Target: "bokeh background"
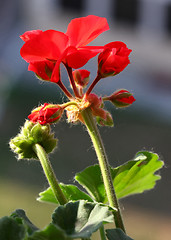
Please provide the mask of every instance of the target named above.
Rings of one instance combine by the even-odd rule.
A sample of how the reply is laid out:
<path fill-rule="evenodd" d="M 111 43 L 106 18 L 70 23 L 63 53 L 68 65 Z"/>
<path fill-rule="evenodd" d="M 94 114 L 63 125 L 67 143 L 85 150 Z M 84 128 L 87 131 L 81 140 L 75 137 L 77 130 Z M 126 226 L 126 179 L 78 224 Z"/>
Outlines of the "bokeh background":
<path fill-rule="evenodd" d="M 171 43 L 171 0 L 33 0 L 0 0 L 0 149 L 1 153 L 0 172 L 0 217 L 7 215 L 16 208 L 24 208 L 32 221 L 41 227 L 46 225 L 55 206 L 51 206 L 36 202 L 37 194 L 48 186 L 40 166 L 38 162 L 17 161 L 14 155 L 9 149 L 8 145 L 9 139 L 17 134 L 31 110 L 40 103 L 49 102 L 60 102 L 64 99 L 57 86 L 53 84 L 37 80 L 33 73 L 27 71 L 27 64 L 20 56 L 20 49 L 23 43 L 19 36 L 28 30 L 39 29 L 54 29 L 65 32 L 68 24 L 72 18 L 93 14 L 107 18 L 110 28 L 111 29 L 94 40 L 93 45 L 103 45 L 109 42 L 119 40 L 124 42 L 133 50 L 130 57 L 131 63 L 126 70 L 115 77 L 102 80 L 94 91 L 100 95 L 109 94 L 119 88 L 126 88 L 134 94 L 136 101 L 130 108 L 123 110 L 110 109 L 110 105 L 106 107 L 112 111 L 115 124 L 114 128 L 100 128 L 111 166 L 116 166 L 133 158 L 136 152 L 142 150 L 148 150 L 156 152 L 165 162 L 165 166 L 160 172 L 162 180 L 158 182 L 154 190 L 122 200 L 121 205 L 129 235 L 137 240 L 153 240 L 170 239 L 171 233 L 171 173 L 170 169 L 171 153 Z M 59 141 L 59 147 L 51 158 L 57 176 L 60 181 L 66 183 L 72 183 L 75 173 L 97 162 L 87 133 L 81 125 L 72 126 L 67 124 L 65 118 L 54 128 Z M 97 58 L 90 61 L 85 67 L 91 71 L 91 79 L 95 78 L 97 67 Z M 63 81 L 69 86 L 66 74 L 63 69 Z"/>

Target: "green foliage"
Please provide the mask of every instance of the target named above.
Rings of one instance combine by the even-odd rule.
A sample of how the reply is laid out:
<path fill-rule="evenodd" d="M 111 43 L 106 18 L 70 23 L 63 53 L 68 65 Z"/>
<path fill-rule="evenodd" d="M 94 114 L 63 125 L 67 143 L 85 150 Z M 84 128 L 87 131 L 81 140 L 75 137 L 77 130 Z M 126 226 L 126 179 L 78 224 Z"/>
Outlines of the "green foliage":
<path fill-rule="evenodd" d="M 116 168 L 111 168 L 111 173 L 117 197 L 120 198 L 126 197 L 130 195 L 144 192 L 146 190 L 152 189 L 155 185 L 156 181 L 160 179 L 160 176 L 155 174 L 156 171 L 163 167 L 163 161 L 159 160 L 159 156 L 154 153 L 145 151 L 143 152 L 138 152 L 133 160 L 130 161 Z M 83 171 L 77 174 L 75 178 L 88 192 L 96 201 L 106 203 L 107 199 L 103 182 L 101 176 L 99 165 L 95 165 L 87 168 Z"/>
<path fill-rule="evenodd" d="M 52 240 L 56 239 L 65 240 L 69 240 L 63 231 L 53 224 L 49 224 L 46 228 L 42 230 L 36 231 L 30 236 L 27 236 L 29 237 L 25 240 Z"/>
<path fill-rule="evenodd" d="M 163 161 L 159 160 L 159 156 L 154 153 L 145 151 L 143 152 L 138 152 L 133 160 L 129 161 L 121 166 L 115 168 L 111 168 L 111 173 L 117 197 L 121 198 L 129 196 L 133 194 L 143 193 L 144 191 L 152 189 L 155 185 L 157 180 L 161 178 L 160 176 L 155 174 L 156 171 L 163 167 Z M 68 200 L 76 201 L 77 200 L 82 199 L 90 201 L 93 199 L 98 202 L 105 203 L 107 202 L 107 199 L 99 165 L 95 165 L 87 168 L 75 176 L 76 181 L 80 184 L 86 189 L 89 194 L 88 195 L 75 186 L 71 185 L 60 184 L 61 188 Z M 58 204 L 58 203 L 49 187 L 48 189 L 40 193 L 39 201 L 41 201 Z"/>
<path fill-rule="evenodd" d="M 11 217 L 17 221 L 18 222 L 23 224 L 26 229 L 28 233 L 28 234 L 32 234 L 35 231 L 39 229 L 29 220 L 24 211 L 25 210 L 19 209 L 15 210 L 11 215 Z"/>
<path fill-rule="evenodd" d="M 108 210 L 110 209 L 106 206 L 101 206 L 100 204 L 96 203 L 90 203 L 83 200 L 75 202 L 70 202 L 67 204 L 63 206 L 59 206 L 55 211 L 52 217 L 53 221 L 53 225 L 54 224 L 58 226 L 62 229 L 64 230 L 68 237 L 73 238 L 71 239 L 80 238 L 89 238 L 92 234 L 92 233 L 96 231 L 101 227 L 103 223 L 106 223 L 113 222 L 113 214 Z"/>
<path fill-rule="evenodd" d="M 65 196 L 68 200 L 69 201 L 85 200 L 89 200 L 87 201 L 91 202 L 93 201 L 90 196 L 85 193 L 78 188 L 77 186 L 73 185 L 66 185 L 62 183 L 59 184 L 59 185 Z M 44 191 L 40 193 L 39 194 L 40 197 L 37 198 L 37 200 L 43 202 L 47 202 L 56 204 L 60 204 L 59 203 L 55 197 L 50 187 Z"/>
<path fill-rule="evenodd" d="M 113 222 L 113 215 L 107 206 L 102 205 L 98 203 L 92 203 L 82 200 L 74 202 L 70 202 L 62 206 L 57 207 L 52 216 L 52 222 L 48 226 L 41 230 L 34 226 L 26 216 L 24 210 L 17 210 L 9 217 L 4 217 L 0 219 L 0 239 L 3 240 L 52 240 L 56 239 L 65 240 L 81 238 L 89 238 L 96 231 L 105 223 L 109 223 Z"/>
<path fill-rule="evenodd" d="M 3 240 L 23 240 L 25 235 L 25 229 L 23 225 L 17 221 L 16 221 L 12 218 L 8 217 L 4 217 L 0 219 L 0 239 Z"/>
<path fill-rule="evenodd" d="M 133 239 L 129 237 L 120 229 L 116 228 L 117 229 L 108 229 L 107 228 L 106 233 L 108 240 L 133 240 Z"/>
<path fill-rule="evenodd" d="M 77 174 L 75 178 L 88 192 L 91 197 L 90 197 L 74 185 L 59 184 L 62 190 L 70 202 L 66 204 L 57 207 L 52 216 L 52 222 L 42 230 L 40 230 L 30 222 L 23 210 L 17 210 L 9 217 L 3 217 L 0 221 L 0 239 L 3 240 L 55 240 L 53 239 L 67 240 L 82 238 L 83 239 L 89 239 L 93 233 L 99 229 L 105 223 L 113 222 L 113 212 L 114 210 L 103 204 L 107 202 L 105 191 L 101 176 L 99 165 L 94 165 Z M 116 168 L 111 168 L 111 173 L 117 196 L 120 198 L 128 196 L 132 194 L 141 193 L 154 187 L 157 180 L 159 180 L 160 176 L 154 173 L 163 166 L 163 161 L 159 160 L 159 156 L 153 152 L 138 152 L 134 159 Z M 108 240 L 132 240 L 121 229 L 115 228 L 117 229 L 110 229 L 106 230 L 106 236 Z M 52 203 L 59 204 L 54 197 L 50 188 L 41 193 L 38 200 Z M 85 199 L 83 200 L 76 201 L 79 199 Z M 95 202 L 91 199 L 94 198 Z M 97 203 L 97 201 L 102 203 Z"/>

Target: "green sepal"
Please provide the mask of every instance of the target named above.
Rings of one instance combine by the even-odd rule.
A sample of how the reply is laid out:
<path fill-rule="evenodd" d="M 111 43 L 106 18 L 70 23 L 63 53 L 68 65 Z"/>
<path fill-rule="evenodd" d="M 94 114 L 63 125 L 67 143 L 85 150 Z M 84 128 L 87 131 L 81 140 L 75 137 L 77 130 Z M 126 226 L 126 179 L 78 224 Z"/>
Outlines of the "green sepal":
<path fill-rule="evenodd" d="M 103 126 L 113 127 L 114 126 L 114 122 L 112 116 L 109 112 L 106 111 L 106 119 L 101 118 L 100 116 L 96 116 L 96 120 L 98 124 L 98 125 Z"/>
<path fill-rule="evenodd" d="M 134 194 L 142 193 L 146 190 L 152 189 L 155 185 L 157 180 L 161 178 L 160 176 L 155 174 L 156 171 L 160 169 L 164 165 L 163 161 L 159 160 L 159 156 L 155 153 L 149 152 L 143 151 L 145 152 L 138 152 L 133 160 L 130 161 L 116 168 L 110 168 L 113 182 L 116 194 L 118 199 Z M 95 201 L 105 203 L 107 202 L 107 197 L 105 191 L 104 185 L 102 179 L 100 170 L 99 165 L 95 165 L 87 168 L 83 171 L 75 175 L 75 180 L 86 189 L 89 194 Z"/>
<path fill-rule="evenodd" d="M 11 139 L 9 144 L 11 149 L 18 155 L 18 159 L 31 159 L 29 158 L 37 159 L 37 157 L 33 149 L 34 144 L 39 144 L 43 147 L 47 154 L 53 151 L 57 144 L 57 139 L 54 138 L 54 134 L 52 132 L 51 134 L 51 129 L 49 125 L 42 126 L 42 125 L 38 123 L 34 123 L 30 121 L 26 120 L 26 121 L 20 132 L 17 136 L 12 139 Z"/>
<path fill-rule="evenodd" d="M 69 201 L 86 200 L 90 202 L 93 202 L 92 198 L 88 195 L 79 189 L 77 186 L 73 185 L 68 185 L 61 183 L 60 182 L 60 187 L 65 196 L 68 200 Z M 37 199 L 38 201 L 43 202 L 51 203 L 55 204 L 59 204 L 59 203 L 55 197 L 50 187 L 44 191 L 39 193 L 39 197 Z"/>

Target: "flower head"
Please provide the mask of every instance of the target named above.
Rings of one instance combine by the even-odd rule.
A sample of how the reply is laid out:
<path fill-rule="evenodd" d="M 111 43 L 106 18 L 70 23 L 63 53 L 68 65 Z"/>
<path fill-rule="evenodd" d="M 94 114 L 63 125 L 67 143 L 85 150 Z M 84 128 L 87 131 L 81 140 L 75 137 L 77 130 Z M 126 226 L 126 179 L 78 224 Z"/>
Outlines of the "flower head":
<path fill-rule="evenodd" d="M 98 59 L 98 71 L 101 77 L 106 77 L 115 75 L 119 73 L 125 69 L 130 62 L 129 58 L 129 54 L 130 54 L 132 50 L 128 49 L 125 43 L 117 41 L 116 42 L 112 42 L 104 46 L 104 50 L 99 54 Z"/>
<path fill-rule="evenodd" d="M 41 125 L 50 124 L 57 122 L 61 117 L 63 112 L 63 108 L 59 105 L 55 105 L 46 103 L 44 103 L 44 105 L 37 108 L 33 110 L 31 114 L 28 117 L 32 122 L 37 123 L 37 122 L 41 124 Z"/>
<path fill-rule="evenodd" d="M 32 65 L 36 65 L 34 68 L 44 68 L 39 65 L 43 65 L 49 61 L 55 64 L 50 80 L 57 83 L 60 79 L 59 72 L 60 64 L 61 62 L 68 66 L 72 68 L 79 68 L 85 65 L 91 58 L 95 56 L 102 51 L 103 47 L 93 47 L 85 46 L 92 41 L 99 35 L 103 32 L 109 29 L 109 27 L 106 18 L 104 18 L 92 15 L 85 17 L 77 18 L 72 20 L 68 26 L 66 33 L 58 32 L 60 31 L 51 30 L 43 31 L 39 30 L 29 31 L 25 33 L 20 38 L 26 42 L 21 49 L 20 53 L 23 58 Z M 29 70 L 33 70 L 32 66 Z M 37 61 L 39 66 L 37 67 Z M 35 73 L 38 70 L 34 70 Z"/>

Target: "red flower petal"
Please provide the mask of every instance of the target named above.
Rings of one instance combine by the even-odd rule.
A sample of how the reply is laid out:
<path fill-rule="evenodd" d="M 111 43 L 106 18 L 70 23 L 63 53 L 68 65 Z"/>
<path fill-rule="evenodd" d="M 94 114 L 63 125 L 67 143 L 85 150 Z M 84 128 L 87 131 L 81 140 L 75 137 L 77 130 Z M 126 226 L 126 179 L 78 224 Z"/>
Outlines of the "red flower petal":
<path fill-rule="evenodd" d="M 31 121 L 35 123 L 38 122 L 43 125 L 45 124 L 52 123 L 53 123 L 60 119 L 63 113 L 63 109 L 58 105 L 55 106 L 55 105 L 44 103 L 44 105 L 33 110 L 31 114 L 28 117 L 30 120 Z"/>
<path fill-rule="evenodd" d="M 132 104 L 135 100 L 136 99 L 132 96 L 128 96 L 130 97 L 121 98 L 116 100 L 121 102 L 123 103 L 130 104 Z"/>
<path fill-rule="evenodd" d="M 69 66 L 76 69 L 82 67 L 92 58 L 96 56 L 99 52 L 98 50 L 97 52 L 97 48 L 95 51 L 87 48 L 82 48 L 78 49 L 74 47 L 69 47 L 68 50 L 67 54 L 65 58 L 68 65 Z"/>
<path fill-rule="evenodd" d="M 29 71 L 33 71 L 35 73 L 41 78 L 44 80 L 50 80 L 51 76 L 53 70 L 55 65 L 54 64 L 53 62 L 49 61 L 44 61 L 40 62 L 34 62 L 29 64 L 28 69 Z"/>
<path fill-rule="evenodd" d="M 53 60 L 57 60 L 66 47 L 68 43 L 68 38 L 64 33 L 53 30 L 48 30 L 44 32 L 43 32 L 26 42 L 21 49 L 20 53 L 23 58 L 27 61 L 29 62 L 40 61 L 49 59 Z"/>
<path fill-rule="evenodd" d="M 124 56 L 126 56 L 124 57 L 129 56 L 129 54 L 133 51 L 130 49 L 128 49 L 126 44 L 122 42 L 118 41 L 113 42 L 109 43 L 104 46 L 105 49 L 109 48 L 113 48 L 117 50 L 116 54 L 119 55 Z"/>
<path fill-rule="evenodd" d="M 106 18 L 104 18 L 92 15 L 90 15 L 86 17 L 77 18 L 71 21 L 68 27 L 66 34 L 70 39 L 70 45 L 73 46 L 77 47 L 84 46 L 86 45 L 92 41 L 99 35 L 105 31 L 110 29 L 109 28 Z"/>
<path fill-rule="evenodd" d="M 41 32 L 42 34 L 42 30 L 31 30 L 33 31 L 28 31 L 26 32 L 22 35 L 19 37 L 25 42 L 26 42 L 31 39 L 40 34 Z"/>

